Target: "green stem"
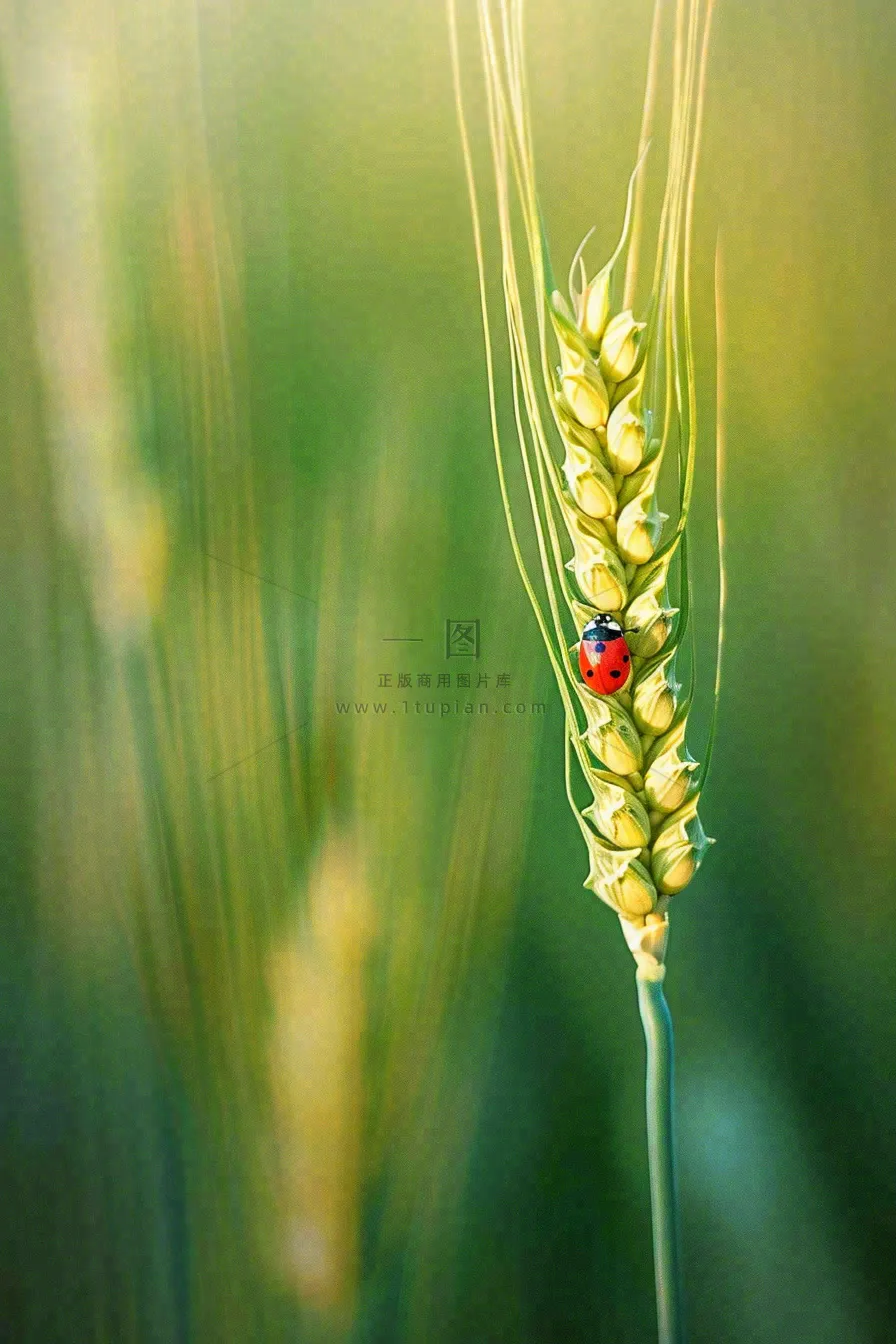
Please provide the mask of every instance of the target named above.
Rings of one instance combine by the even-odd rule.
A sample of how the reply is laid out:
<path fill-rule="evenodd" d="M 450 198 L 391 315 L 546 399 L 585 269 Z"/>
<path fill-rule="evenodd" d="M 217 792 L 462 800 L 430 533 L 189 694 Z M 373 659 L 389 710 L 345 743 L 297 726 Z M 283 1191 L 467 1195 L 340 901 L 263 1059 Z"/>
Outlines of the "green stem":
<path fill-rule="evenodd" d="M 646 1072 L 646 1109 L 659 1344 L 684 1344 L 684 1335 L 673 1115 L 674 1091 L 674 1051 L 672 1021 L 663 990 L 663 967 L 642 967 L 636 972 L 639 1006 L 647 1049 Z"/>

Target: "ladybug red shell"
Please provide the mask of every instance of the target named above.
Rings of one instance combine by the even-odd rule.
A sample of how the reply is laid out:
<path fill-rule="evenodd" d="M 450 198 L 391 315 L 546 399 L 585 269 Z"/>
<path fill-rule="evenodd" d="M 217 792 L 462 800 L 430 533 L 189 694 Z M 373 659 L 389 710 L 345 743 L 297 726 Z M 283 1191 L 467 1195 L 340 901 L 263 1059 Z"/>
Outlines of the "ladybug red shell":
<path fill-rule="evenodd" d="M 631 656 L 622 628 L 616 620 L 606 615 L 599 615 L 584 627 L 579 648 L 579 667 L 584 683 L 592 690 L 599 694 L 612 694 L 625 686 L 631 672 Z"/>

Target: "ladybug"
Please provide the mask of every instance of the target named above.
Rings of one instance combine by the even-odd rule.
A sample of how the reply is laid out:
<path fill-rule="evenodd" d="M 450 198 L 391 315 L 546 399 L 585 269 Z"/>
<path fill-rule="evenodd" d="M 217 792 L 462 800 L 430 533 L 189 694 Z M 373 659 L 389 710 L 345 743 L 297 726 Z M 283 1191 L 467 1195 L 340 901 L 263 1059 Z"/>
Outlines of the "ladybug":
<path fill-rule="evenodd" d="M 602 614 L 589 622 L 583 630 L 579 650 L 579 666 L 582 677 L 588 687 L 599 694 L 609 695 L 619 690 L 627 683 L 631 670 L 631 656 L 621 625 L 612 617 Z"/>

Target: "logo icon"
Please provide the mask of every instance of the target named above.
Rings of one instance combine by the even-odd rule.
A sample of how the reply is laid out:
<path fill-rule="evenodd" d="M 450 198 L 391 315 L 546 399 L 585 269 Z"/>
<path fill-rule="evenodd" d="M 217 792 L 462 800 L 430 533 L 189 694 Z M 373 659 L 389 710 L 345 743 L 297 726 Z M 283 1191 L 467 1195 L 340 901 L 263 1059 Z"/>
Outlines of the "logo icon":
<path fill-rule="evenodd" d="M 455 620 L 447 619 L 446 624 L 446 632 L 445 639 L 446 657 L 470 657 L 478 659 L 480 655 L 480 620 Z"/>

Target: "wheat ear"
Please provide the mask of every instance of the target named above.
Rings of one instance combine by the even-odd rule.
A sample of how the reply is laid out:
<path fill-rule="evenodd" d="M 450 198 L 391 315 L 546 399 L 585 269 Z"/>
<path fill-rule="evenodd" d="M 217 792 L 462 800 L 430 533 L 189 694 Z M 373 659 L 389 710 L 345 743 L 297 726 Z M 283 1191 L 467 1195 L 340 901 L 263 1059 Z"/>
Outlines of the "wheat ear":
<path fill-rule="evenodd" d="M 692 880 L 709 844 L 696 813 L 710 752 L 701 766 L 688 754 L 685 738 L 695 684 L 687 536 L 697 448 L 696 386 L 691 331 L 691 264 L 694 204 L 712 0 L 675 0 L 672 89 L 665 184 L 658 224 L 652 287 L 639 321 L 633 311 L 643 210 L 643 180 L 662 49 L 662 0 L 656 4 L 638 159 L 631 177 L 619 243 L 607 263 L 591 274 L 584 259 L 590 232 L 571 261 L 567 299 L 556 285 L 536 190 L 523 38 L 523 0 L 475 0 L 485 85 L 514 416 L 537 564 L 532 574 L 516 523 L 499 420 L 486 271 L 478 198 L 462 97 L 455 0 L 447 0 L 455 89 L 478 263 L 492 430 L 502 499 L 515 557 L 554 670 L 565 713 L 566 794 L 589 853 L 589 872 L 584 884 L 617 913 L 634 959 L 648 1056 L 648 1125 L 659 1327 L 662 1344 L 682 1338 L 672 1123 L 672 1034 L 663 986 L 670 900 Z M 597 617 L 610 617 L 623 630 L 631 671 L 623 690 L 598 696 L 578 676 L 575 655 L 584 630 Z M 672 517 L 658 511 L 658 483 L 673 476 Z M 573 758 L 591 797 L 581 805 L 573 779 Z M 625 306 L 613 306 L 624 276 Z"/>

